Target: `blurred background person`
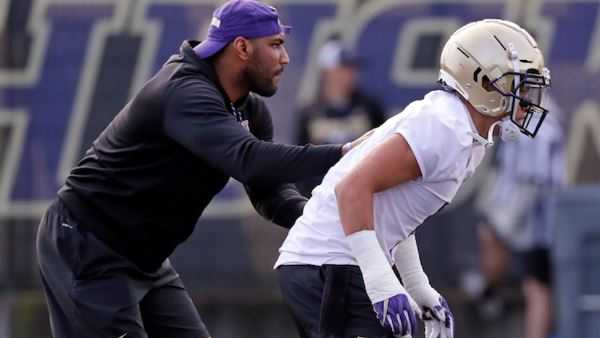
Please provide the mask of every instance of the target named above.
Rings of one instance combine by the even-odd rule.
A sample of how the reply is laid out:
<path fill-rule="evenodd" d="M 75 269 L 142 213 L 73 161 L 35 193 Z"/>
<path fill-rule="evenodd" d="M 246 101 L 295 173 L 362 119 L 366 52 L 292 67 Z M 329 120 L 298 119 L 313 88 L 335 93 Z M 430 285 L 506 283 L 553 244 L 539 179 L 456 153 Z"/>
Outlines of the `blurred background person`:
<path fill-rule="evenodd" d="M 525 309 L 523 321 L 524 325 L 523 338 L 547 338 L 551 336 L 553 317 L 552 266 L 550 249 L 552 245 L 552 216 L 554 199 L 565 186 L 564 160 L 565 140 L 565 132 L 563 115 L 551 96 L 546 96 L 544 100 L 550 112 L 535 138 L 520 137 L 514 142 L 505 142 L 499 146 L 495 155 L 496 172 L 490 176 L 494 177 L 491 196 L 481 206 L 485 220 L 477 228 L 480 251 L 480 267 L 485 286 L 478 298 L 480 314 L 489 319 L 501 316 L 505 305 L 500 290 L 517 279 L 523 294 Z M 498 204 L 503 206 L 502 210 L 497 209 Z"/>
<path fill-rule="evenodd" d="M 335 140 L 344 143 L 362 135 L 367 131 L 380 125 L 386 120 L 383 108 L 378 99 L 367 94 L 359 85 L 359 72 L 363 62 L 357 53 L 343 44 L 339 36 L 333 36 L 320 48 L 318 56 L 318 65 L 320 72 L 319 90 L 315 101 L 301 108 L 298 114 L 300 118 L 297 129 L 297 144 L 328 144 Z M 299 191 L 306 196 L 310 196 L 312 189 L 321 182 L 322 177 L 314 177 L 297 184 Z"/>

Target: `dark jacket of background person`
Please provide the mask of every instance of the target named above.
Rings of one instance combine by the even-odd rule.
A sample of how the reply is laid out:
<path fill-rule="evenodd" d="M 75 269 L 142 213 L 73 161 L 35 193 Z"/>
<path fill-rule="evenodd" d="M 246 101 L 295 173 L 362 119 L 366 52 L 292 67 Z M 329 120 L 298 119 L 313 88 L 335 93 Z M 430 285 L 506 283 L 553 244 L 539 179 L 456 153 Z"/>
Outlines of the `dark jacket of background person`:
<path fill-rule="evenodd" d="M 344 143 L 355 139 L 369 130 L 382 124 L 385 120 L 384 109 L 377 99 L 369 95 L 357 85 L 358 71 L 362 62 L 355 52 L 343 46 L 339 41 L 334 38 L 323 46 L 319 53 L 319 63 L 321 80 L 319 86 L 319 92 L 315 101 L 303 106 L 298 113 L 299 119 L 297 130 L 297 144 L 315 144 Z M 303 181 L 297 185 L 303 195 L 310 196 L 312 189 L 322 181 L 322 175 Z"/>

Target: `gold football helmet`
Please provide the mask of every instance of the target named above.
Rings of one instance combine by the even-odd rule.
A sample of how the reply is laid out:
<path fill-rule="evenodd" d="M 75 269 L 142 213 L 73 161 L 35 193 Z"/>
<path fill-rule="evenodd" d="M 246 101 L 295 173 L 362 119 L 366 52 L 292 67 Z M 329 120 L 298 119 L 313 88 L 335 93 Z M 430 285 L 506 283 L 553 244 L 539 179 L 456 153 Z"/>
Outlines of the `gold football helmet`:
<path fill-rule="evenodd" d="M 517 125 L 521 132 L 534 138 L 549 110 L 541 106 L 542 96 L 546 88 L 550 87 L 550 71 L 545 67 L 543 56 L 536 42 L 528 32 L 516 24 L 509 21 L 494 19 L 487 19 L 468 24 L 459 29 L 449 38 L 442 51 L 441 58 L 440 82 L 445 86 L 457 92 L 479 112 L 484 115 L 497 117 L 508 114 L 512 122 Z M 519 118 L 517 114 L 519 107 L 523 109 L 524 118 Z"/>

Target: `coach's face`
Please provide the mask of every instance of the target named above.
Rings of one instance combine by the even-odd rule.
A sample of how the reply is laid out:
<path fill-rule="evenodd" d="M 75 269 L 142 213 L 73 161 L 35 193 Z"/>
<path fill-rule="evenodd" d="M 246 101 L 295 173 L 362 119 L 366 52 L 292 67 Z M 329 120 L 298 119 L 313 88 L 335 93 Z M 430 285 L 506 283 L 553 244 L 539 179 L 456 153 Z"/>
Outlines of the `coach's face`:
<path fill-rule="evenodd" d="M 280 79 L 285 67 L 289 62 L 289 56 L 284 46 L 285 38 L 284 34 L 278 34 L 276 35 L 249 40 L 249 57 L 244 76 L 248 84 L 249 90 L 265 97 L 271 97 L 276 93 Z"/>

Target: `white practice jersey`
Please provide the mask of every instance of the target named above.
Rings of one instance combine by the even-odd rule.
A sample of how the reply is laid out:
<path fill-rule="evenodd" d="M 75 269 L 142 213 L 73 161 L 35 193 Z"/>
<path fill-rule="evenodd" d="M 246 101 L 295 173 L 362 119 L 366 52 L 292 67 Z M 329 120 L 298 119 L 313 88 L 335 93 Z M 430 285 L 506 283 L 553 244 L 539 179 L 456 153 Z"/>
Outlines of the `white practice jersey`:
<path fill-rule="evenodd" d="M 301 217 L 297 220 L 280 249 L 280 256 L 274 266 L 302 264 L 316 265 L 329 264 L 342 264 L 357 265 L 348 245 L 340 219 L 334 189 L 337 183 L 351 171 L 374 148 L 395 133 L 401 134 L 411 147 L 422 173 L 422 177 L 374 194 L 374 218 L 375 228 L 379 241 L 391 262 L 391 251 L 395 245 L 406 238 L 430 216 L 452 201 L 463 181 L 473 174 L 484 156 L 484 147 L 473 142 L 474 125 L 465 105 L 453 94 L 442 91 L 432 91 L 421 100 L 409 104 L 401 113 L 390 118 L 365 141 L 347 154 L 326 174 L 321 184 L 314 189 Z"/>

